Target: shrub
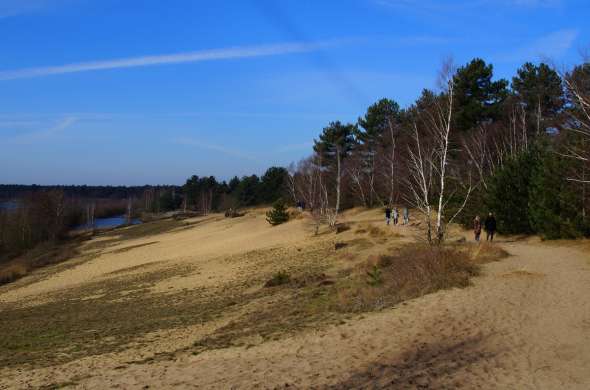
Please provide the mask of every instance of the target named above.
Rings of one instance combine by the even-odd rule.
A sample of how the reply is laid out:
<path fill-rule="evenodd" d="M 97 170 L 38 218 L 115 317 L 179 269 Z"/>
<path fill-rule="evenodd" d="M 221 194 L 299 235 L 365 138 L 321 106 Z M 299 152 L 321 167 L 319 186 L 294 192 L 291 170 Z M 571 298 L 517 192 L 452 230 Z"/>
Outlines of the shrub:
<path fill-rule="evenodd" d="M 266 219 L 270 224 L 274 226 L 287 222 L 289 219 L 289 215 L 284 202 L 281 198 L 273 204 L 273 208 L 266 213 L 267 218 Z"/>
<path fill-rule="evenodd" d="M 378 266 L 374 265 L 372 269 L 368 271 L 367 270 L 368 281 L 367 281 L 369 285 L 373 286 L 377 286 L 381 284 L 382 282 L 381 272 Z"/>
<path fill-rule="evenodd" d="M 527 151 L 514 158 L 508 160 L 504 163 L 503 167 L 498 170 L 490 180 L 486 198 L 486 204 L 489 210 L 495 214 L 498 226 L 498 231 L 505 234 L 533 233 L 529 220 L 528 207 L 531 175 L 537 161 L 536 154 L 531 151 Z"/>
<path fill-rule="evenodd" d="M 291 281 L 291 278 L 289 274 L 285 271 L 280 271 L 275 274 L 274 274 L 272 278 L 266 282 L 264 286 L 267 287 L 273 287 L 282 285 L 287 284 Z"/>
<path fill-rule="evenodd" d="M 443 289 L 468 286 L 471 278 L 479 273 L 479 266 L 471 257 L 468 251 L 453 247 L 431 248 L 427 246 L 413 246 L 402 249 L 395 256 L 371 256 L 360 269 L 362 273 L 357 280 L 362 283 L 351 281 L 348 286 L 342 286 L 337 290 L 338 300 L 336 311 L 359 312 L 378 309 L 394 305 L 405 300 L 411 299 Z"/>
<path fill-rule="evenodd" d="M 3 267 L 4 268 L 0 268 L 0 285 L 6 284 L 16 280 L 27 274 L 28 270 L 24 264 L 17 263 L 13 263 Z"/>
<path fill-rule="evenodd" d="M 542 154 L 539 162 L 532 173 L 528 210 L 532 228 L 544 238 L 548 239 L 571 238 L 576 238 L 584 234 L 583 219 L 580 217 L 583 197 L 579 193 L 577 184 L 563 179 L 570 174 L 568 170 L 575 168 L 571 159 L 566 159 L 549 150 Z"/>
<path fill-rule="evenodd" d="M 238 210 L 231 208 L 227 210 L 226 210 L 224 214 L 225 217 L 228 218 L 236 218 L 241 217 L 245 215 L 244 213 L 240 213 Z"/>

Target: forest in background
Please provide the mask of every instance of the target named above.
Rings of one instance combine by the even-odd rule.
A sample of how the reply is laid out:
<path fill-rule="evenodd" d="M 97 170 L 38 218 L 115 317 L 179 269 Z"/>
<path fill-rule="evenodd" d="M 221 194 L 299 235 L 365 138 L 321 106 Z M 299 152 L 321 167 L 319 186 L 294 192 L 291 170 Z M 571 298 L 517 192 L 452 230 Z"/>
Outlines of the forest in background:
<path fill-rule="evenodd" d="M 457 68 L 449 60 L 442 65 L 437 89 L 425 89 L 414 103 L 404 108 L 392 99 L 382 99 L 369 107 L 356 123 L 331 122 L 320 132 L 309 157 L 287 168 L 271 167 L 261 177 L 254 175 L 219 182 L 215 177 L 190 176 L 183 186 L 112 187 L 108 186 L 38 186 L 0 185 L 0 201 L 16 200 L 17 208 L 0 208 L 0 259 L 7 260 L 43 242 L 61 240 L 72 227 L 101 217 L 125 214 L 158 213 L 174 210 L 190 211 L 200 214 L 271 203 L 280 198 L 305 206 L 318 226 L 324 223 L 335 227 L 341 210 L 355 206 L 372 207 L 408 206 L 421 214 L 426 239 L 432 243 L 442 243 L 446 237 L 446 228 L 453 220 L 469 227 L 475 215 L 485 216 L 489 212 L 495 212 L 501 234 L 538 234 L 546 238 L 572 238 L 590 235 L 587 195 L 590 130 L 590 63 L 584 62 L 566 72 L 559 72 L 547 64 L 525 63 L 511 80 L 494 79 L 493 66 L 477 58 Z"/>
<path fill-rule="evenodd" d="M 442 65 L 437 90 L 425 89 L 414 103 L 403 109 L 394 100 L 383 99 L 370 106 L 356 123 L 330 122 L 315 141 L 313 154 L 290 168 L 291 188 L 294 199 L 303 199 L 311 208 L 318 224 L 324 222 L 334 225 L 341 210 L 353 206 L 408 206 L 419 212 L 426 239 L 431 243 L 442 243 L 447 235 L 447 226 L 454 221 L 471 228 L 475 215 L 485 217 L 490 211 L 496 215 L 500 234 L 538 234 L 547 239 L 582 237 L 590 234 L 588 215 L 588 174 L 590 130 L 590 64 L 586 61 L 567 72 L 558 72 L 547 64 L 524 63 L 511 80 L 493 79 L 493 65 L 477 58 L 458 68 L 449 60 Z"/>

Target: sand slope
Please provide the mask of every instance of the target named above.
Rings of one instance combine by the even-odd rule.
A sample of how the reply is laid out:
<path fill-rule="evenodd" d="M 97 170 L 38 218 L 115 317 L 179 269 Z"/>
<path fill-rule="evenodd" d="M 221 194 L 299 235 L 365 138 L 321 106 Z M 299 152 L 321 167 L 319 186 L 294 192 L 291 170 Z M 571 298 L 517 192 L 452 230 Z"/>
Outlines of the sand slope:
<path fill-rule="evenodd" d="M 415 388 L 554 389 L 590 389 L 590 268 L 585 255 L 570 249 L 544 247 L 527 244 L 511 244 L 506 246 L 514 256 L 508 260 L 488 266 L 487 275 L 477 281 L 473 288 L 438 293 L 413 301 L 399 308 L 367 316 L 344 325 L 278 342 L 271 342 L 249 349 L 231 349 L 205 353 L 197 357 L 186 356 L 174 362 L 133 367 L 120 371 L 106 369 L 84 383 L 84 387 L 119 386 L 126 388 L 140 388 L 145 384 L 158 388 L 273 388 L 287 385 L 302 388 L 328 386 L 335 388 Z"/>
<path fill-rule="evenodd" d="M 59 366 L 30 370 L 3 369 L 0 388 L 30 388 L 49 383 L 66 383 L 74 379 L 76 388 L 121 388 L 128 389 L 157 388 L 247 389 L 252 388 L 390 388 L 575 389 L 590 389 L 590 257 L 575 248 L 549 246 L 533 240 L 525 242 L 508 242 L 500 244 L 513 255 L 500 262 L 486 265 L 484 275 L 476 279 L 473 287 L 440 292 L 414 300 L 395 308 L 352 318 L 345 323 L 246 348 L 238 347 L 207 351 L 195 356 L 179 353 L 174 360 L 155 361 L 138 364 L 124 364 L 124 355 L 93 356 Z M 284 232 L 264 240 L 265 245 L 277 245 L 283 240 L 300 243 L 307 238 L 304 227 L 295 228 L 301 235 L 284 236 Z M 251 248 L 256 235 L 249 224 L 247 238 L 238 242 L 238 246 Z M 175 238 L 157 237 L 160 241 L 174 240 L 176 246 L 191 241 L 180 232 Z M 58 287 L 46 284 L 39 287 L 23 287 L 28 295 Z M 146 259 L 155 248 L 146 247 L 147 252 L 135 255 Z M 86 275 L 81 268 L 77 273 L 59 282 Z M 0 296 L 4 300 L 18 294 L 9 290 Z M 188 248 L 176 261 L 192 257 Z M 222 243 L 212 244 L 212 248 L 221 248 Z M 118 265 L 103 265 L 111 270 Z M 129 260 L 128 265 L 140 260 Z"/>

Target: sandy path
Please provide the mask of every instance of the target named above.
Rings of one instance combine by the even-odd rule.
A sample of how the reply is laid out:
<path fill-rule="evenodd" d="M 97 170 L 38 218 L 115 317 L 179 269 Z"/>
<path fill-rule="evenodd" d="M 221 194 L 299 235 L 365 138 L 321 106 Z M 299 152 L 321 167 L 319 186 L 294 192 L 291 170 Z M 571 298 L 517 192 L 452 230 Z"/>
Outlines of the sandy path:
<path fill-rule="evenodd" d="M 476 280 L 474 287 L 441 292 L 417 299 L 399 307 L 351 320 L 345 324 L 249 348 L 231 348 L 194 355 L 180 355 L 176 360 L 115 368 L 121 362 L 92 357 L 58 367 L 47 368 L 25 373 L 4 372 L 0 387 L 17 388 L 64 382 L 76 377 L 79 388 L 157 388 L 272 388 L 288 386 L 292 388 L 415 388 L 554 389 L 590 389 L 590 264 L 588 255 L 572 248 L 552 247 L 537 243 L 507 243 L 503 245 L 513 256 L 500 262 L 487 265 L 484 276 Z"/>

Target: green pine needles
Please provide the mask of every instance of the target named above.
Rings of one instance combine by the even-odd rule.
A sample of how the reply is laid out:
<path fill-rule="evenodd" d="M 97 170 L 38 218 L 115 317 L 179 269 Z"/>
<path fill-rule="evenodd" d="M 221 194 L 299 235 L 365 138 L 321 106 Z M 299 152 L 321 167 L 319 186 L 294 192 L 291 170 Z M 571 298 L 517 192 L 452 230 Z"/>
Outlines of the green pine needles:
<path fill-rule="evenodd" d="M 273 208 L 266 213 L 266 217 L 267 222 L 273 226 L 279 225 L 288 221 L 289 219 L 289 214 L 286 207 L 285 202 L 281 199 L 279 199 L 273 203 Z"/>

